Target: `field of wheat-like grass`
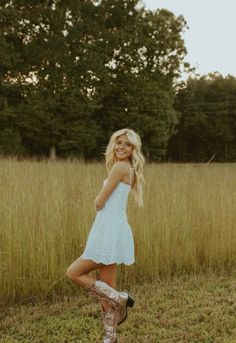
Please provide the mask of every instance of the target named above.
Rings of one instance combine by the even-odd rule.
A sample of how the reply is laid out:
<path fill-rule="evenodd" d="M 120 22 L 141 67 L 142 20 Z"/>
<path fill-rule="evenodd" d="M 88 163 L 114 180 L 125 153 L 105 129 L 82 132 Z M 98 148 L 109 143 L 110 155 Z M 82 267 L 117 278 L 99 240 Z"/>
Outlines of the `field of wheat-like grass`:
<path fill-rule="evenodd" d="M 79 161 L 19 161 L 12 159 L 1 159 L 0 164 L 0 280 L 0 303 L 47 297 L 54 294 L 61 295 L 73 293 L 76 288 L 64 277 L 67 266 L 82 253 L 90 229 L 95 216 L 93 202 L 101 187 L 106 175 L 105 164 L 93 163 L 86 164 Z M 236 264 L 236 164 L 215 164 L 205 165 L 183 164 L 146 164 L 144 171 L 146 183 L 144 190 L 144 209 L 137 208 L 131 193 L 127 211 L 129 224 L 132 228 L 135 242 L 135 264 L 131 266 L 119 265 L 118 270 L 118 285 L 128 286 L 143 281 L 152 281 L 160 277 L 190 273 L 218 271 L 232 271 Z"/>

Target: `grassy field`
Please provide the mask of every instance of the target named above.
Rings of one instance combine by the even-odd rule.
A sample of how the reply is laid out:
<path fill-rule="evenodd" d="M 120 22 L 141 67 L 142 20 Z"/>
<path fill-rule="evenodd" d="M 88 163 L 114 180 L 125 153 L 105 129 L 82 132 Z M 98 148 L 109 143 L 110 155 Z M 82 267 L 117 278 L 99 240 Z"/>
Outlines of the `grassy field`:
<path fill-rule="evenodd" d="M 132 286 L 130 291 L 136 300 L 135 305 L 129 312 L 127 321 L 118 327 L 118 343 L 236 343 L 236 300 L 235 296 L 236 284 L 236 269 L 230 276 L 226 274 L 218 275 L 212 274 L 193 276 L 166 277 L 153 283 Z M 62 300 L 21 305 L 7 307 L 1 312 L 0 323 L 0 343 L 8 343 L 98 343 L 102 342 L 103 331 L 99 304 L 95 302 L 85 291 L 81 290 L 77 297 L 66 297 Z"/>
<path fill-rule="evenodd" d="M 65 271 L 68 265 L 82 253 L 90 229 L 95 216 L 93 201 L 99 191 L 106 176 L 105 166 L 101 164 L 86 164 L 76 161 L 44 161 L 38 162 L 30 161 L 0 160 L 0 259 L 0 303 L 7 304 L 30 300 L 34 301 L 74 295 L 75 289 L 65 277 Z M 118 266 L 118 287 L 129 287 L 137 283 L 148 282 L 173 275 L 192 274 L 196 275 L 201 272 L 224 271 L 230 273 L 236 264 L 236 164 L 191 165 L 187 164 L 147 164 L 144 173 L 146 184 L 144 191 L 144 208 L 138 210 L 131 195 L 128 207 L 128 219 L 134 233 L 136 262 L 131 267 Z"/>

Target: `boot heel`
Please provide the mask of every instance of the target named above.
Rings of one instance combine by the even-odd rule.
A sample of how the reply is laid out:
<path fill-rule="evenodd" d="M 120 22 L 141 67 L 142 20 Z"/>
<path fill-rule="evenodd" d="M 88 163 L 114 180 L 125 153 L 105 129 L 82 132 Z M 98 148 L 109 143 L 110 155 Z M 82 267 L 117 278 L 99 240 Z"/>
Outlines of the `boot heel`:
<path fill-rule="evenodd" d="M 128 296 L 127 305 L 128 306 L 132 308 L 134 304 L 135 301 L 134 300 L 131 296 Z"/>

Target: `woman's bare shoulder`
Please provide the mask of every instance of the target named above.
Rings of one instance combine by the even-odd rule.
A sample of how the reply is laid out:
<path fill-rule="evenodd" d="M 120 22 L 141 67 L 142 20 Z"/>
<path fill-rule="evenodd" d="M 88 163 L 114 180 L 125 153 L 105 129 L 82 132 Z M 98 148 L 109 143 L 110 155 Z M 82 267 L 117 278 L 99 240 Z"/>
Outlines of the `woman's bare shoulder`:
<path fill-rule="evenodd" d="M 128 163 L 121 161 L 116 161 L 113 165 L 109 173 L 109 176 L 117 175 L 120 179 L 124 179 L 122 178 L 125 177 L 128 171 L 129 167 Z"/>

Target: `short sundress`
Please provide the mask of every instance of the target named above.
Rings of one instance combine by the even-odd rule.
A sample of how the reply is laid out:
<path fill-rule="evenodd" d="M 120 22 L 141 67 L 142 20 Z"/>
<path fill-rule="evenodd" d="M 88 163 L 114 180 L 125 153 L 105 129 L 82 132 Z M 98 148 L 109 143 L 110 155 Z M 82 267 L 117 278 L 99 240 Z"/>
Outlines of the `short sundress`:
<path fill-rule="evenodd" d="M 130 166 L 129 180 L 129 184 L 120 181 L 116 187 L 110 195 L 102 209 L 97 212 L 96 217 L 92 225 L 86 244 L 83 254 L 80 256 L 84 259 L 92 260 L 97 263 L 101 263 L 107 265 L 112 263 L 130 265 L 135 262 L 134 251 L 134 242 L 132 230 L 127 220 L 127 214 L 126 212 L 128 197 L 131 190 L 131 180 L 132 166 Z M 104 185 L 106 181 L 104 180 Z"/>

